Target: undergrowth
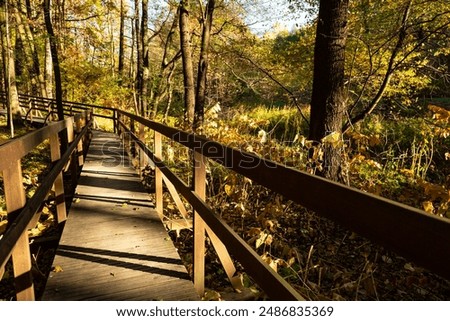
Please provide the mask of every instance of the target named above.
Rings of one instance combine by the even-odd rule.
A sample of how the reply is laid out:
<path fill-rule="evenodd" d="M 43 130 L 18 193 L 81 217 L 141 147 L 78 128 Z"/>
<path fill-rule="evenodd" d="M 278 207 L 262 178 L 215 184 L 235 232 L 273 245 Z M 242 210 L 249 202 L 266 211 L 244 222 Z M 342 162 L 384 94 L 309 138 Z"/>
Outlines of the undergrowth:
<path fill-rule="evenodd" d="M 448 300 L 450 296 L 450 283 L 395 254 L 276 194 L 242 176 L 209 161 L 207 170 L 208 178 L 208 192 L 207 201 L 217 213 L 245 240 L 252 246 L 269 265 L 287 280 L 306 298 L 314 300 Z M 372 116 L 356 126 L 343 136 L 330 136 L 322 143 L 341 144 L 345 153 L 350 184 L 356 188 L 425 210 L 432 215 L 449 217 L 450 185 L 449 159 L 450 111 L 436 106 L 431 106 L 422 117 L 412 119 L 398 115 L 385 118 L 379 115 Z M 208 112 L 203 132 L 209 138 L 265 158 L 312 173 L 320 163 L 320 150 L 312 159 L 309 153 L 312 144 L 307 139 L 306 125 L 297 110 L 285 109 L 243 111 L 239 110 L 223 112 L 217 106 Z M 207 286 L 215 295 L 207 295 L 215 299 L 225 298 L 231 289 L 213 249 L 210 245 L 207 254 Z M 192 270 L 192 232 L 178 229 L 171 234 L 189 270 Z M 176 152 L 177 148 L 172 145 L 164 150 L 166 161 L 180 171 L 177 165 L 187 161 L 190 154 Z M 254 299 L 264 299 L 264 294 L 236 263 Z M 168 219 L 181 217 L 167 192 L 165 198 L 165 214 Z"/>

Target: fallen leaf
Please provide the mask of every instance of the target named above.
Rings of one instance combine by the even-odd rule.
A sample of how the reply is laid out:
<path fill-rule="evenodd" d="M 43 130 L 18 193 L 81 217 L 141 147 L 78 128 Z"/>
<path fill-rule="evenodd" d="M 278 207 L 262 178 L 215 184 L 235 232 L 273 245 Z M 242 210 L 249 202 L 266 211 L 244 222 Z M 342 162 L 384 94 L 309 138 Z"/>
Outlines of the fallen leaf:
<path fill-rule="evenodd" d="M 225 187 L 225 192 L 228 196 L 232 196 L 234 192 L 234 187 L 232 185 L 226 184 Z"/>
<path fill-rule="evenodd" d="M 61 266 L 57 265 L 53 267 L 52 271 L 56 273 L 63 272 L 63 270 Z"/>
<path fill-rule="evenodd" d="M 415 268 L 409 263 L 407 263 L 404 265 L 404 269 L 409 270 L 407 271 L 415 272 Z"/>
<path fill-rule="evenodd" d="M 422 206 L 424 210 L 425 211 L 430 214 L 434 214 L 434 207 L 432 202 L 430 201 L 424 201 L 423 203 L 422 201 Z"/>
<path fill-rule="evenodd" d="M 264 232 L 261 232 L 257 240 L 256 241 L 255 246 L 257 250 L 261 245 L 265 243 L 265 241 L 268 236 L 268 234 Z"/>

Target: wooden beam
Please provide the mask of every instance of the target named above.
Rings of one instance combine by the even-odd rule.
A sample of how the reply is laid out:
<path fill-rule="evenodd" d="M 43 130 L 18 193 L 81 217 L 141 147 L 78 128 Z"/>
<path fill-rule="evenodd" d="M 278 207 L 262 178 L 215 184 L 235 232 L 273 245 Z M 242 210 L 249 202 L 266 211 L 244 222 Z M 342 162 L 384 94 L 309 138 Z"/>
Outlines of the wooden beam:
<path fill-rule="evenodd" d="M 28 230 L 24 230 L 14 247 L 12 253 L 13 270 L 15 279 L 16 297 L 18 301 L 27 300 L 34 300 L 34 288 L 31 273 L 31 256 L 28 237 Z M 24 191 L 22 172 L 20 159 L 11 163 L 9 167 L 3 170 L 3 178 L 4 184 L 6 205 L 8 213 L 8 218 L 13 222 L 20 217 L 12 217 L 11 213 L 20 211 L 25 206 L 26 202 L 25 189 Z"/>
<path fill-rule="evenodd" d="M 60 223 L 67 219 L 67 213 L 65 201 L 64 184 L 62 171 L 57 177 L 54 183 L 52 188 L 54 192 L 55 196 L 56 209 L 57 213 L 57 222 Z M 51 159 L 53 163 L 59 160 L 61 155 L 60 152 L 60 147 L 58 134 L 54 134 L 50 137 L 50 141 Z"/>
<path fill-rule="evenodd" d="M 155 169 L 155 208 L 161 218 L 163 217 L 163 182 L 161 170 L 157 167 Z M 154 140 L 154 150 L 155 156 L 156 154 L 158 158 L 162 158 L 162 137 L 160 133 L 156 132 L 155 131 Z"/>
<path fill-rule="evenodd" d="M 205 290 L 205 257 L 206 225 L 200 214 L 196 211 L 194 211 L 193 226 L 194 224 L 194 252 L 193 256 L 194 272 L 194 286 L 199 296 L 203 297 Z M 200 153 L 194 152 L 194 190 L 200 199 L 204 200 L 206 195 L 206 158 L 202 155 Z"/>

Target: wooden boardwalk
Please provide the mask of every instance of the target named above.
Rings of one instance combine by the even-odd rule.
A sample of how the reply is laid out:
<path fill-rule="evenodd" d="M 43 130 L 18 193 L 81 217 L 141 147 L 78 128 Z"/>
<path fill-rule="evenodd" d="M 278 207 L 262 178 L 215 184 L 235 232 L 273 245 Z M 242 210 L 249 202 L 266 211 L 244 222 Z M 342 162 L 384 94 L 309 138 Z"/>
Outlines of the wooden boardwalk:
<path fill-rule="evenodd" d="M 135 171 L 130 165 L 117 136 L 109 133 L 95 132 L 79 181 L 74 199 L 53 264 L 59 272 L 51 272 L 42 300 L 115 300 L 119 301 L 126 300 L 199 300 L 192 283 L 179 256 Z"/>

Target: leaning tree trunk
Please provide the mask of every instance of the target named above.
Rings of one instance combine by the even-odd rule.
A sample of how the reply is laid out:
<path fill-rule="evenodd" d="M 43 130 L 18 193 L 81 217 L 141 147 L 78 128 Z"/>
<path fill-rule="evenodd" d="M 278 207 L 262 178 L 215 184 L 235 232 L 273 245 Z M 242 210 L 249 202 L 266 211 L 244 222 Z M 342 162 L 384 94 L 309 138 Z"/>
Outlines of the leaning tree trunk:
<path fill-rule="evenodd" d="M 51 54 L 53 66 L 54 75 L 55 83 L 55 95 L 57 110 L 58 120 L 64 120 L 63 98 L 61 74 L 58 56 L 56 38 L 53 29 L 50 13 L 50 0 L 44 0 L 44 15 L 45 23 L 47 31 L 49 38 Z M 63 130 L 60 134 L 60 138 L 61 150 L 64 151 L 68 148 L 68 141 L 67 136 Z"/>
<path fill-rule="evenodd" d="M 347 13 L 349 0 L 321 0 L 319 10 L 314 53 L 314 70 L 309 139 L 319 143 L 324 137 L 333 133 L 341 133 L 342 124 L 346 106 L 346 94 L 344 86 L 345 52 L 347 29 Z M 344 180 L 342 173 L 342 152 L 339 147 L 329 144 L 324 144 L 324 157 L 322 167 L 319 174 L 329 179 L 336 180 Z"/>
<path fill-rule="evenodd" d="M 204 114 L 204 110 L 206 99 L 207 73 L 208 69 L 209 57 L 209 49 L 212 25 L 213 21 L 213 15 L 215 7 L 215 0 L 209 0 L 206 9 L 203 19 L 202 28 L 202 36 L 200 56 L 199 60 L 198 69 L 197 85 L 195 103 L 195 109 L 193 127 L 194 131 L 197 131 L 203 124 Z"/>
<path fill-rule="evenodd" d="M 191 37 L 189 27 L 189 0 L 180 0 L 180 15 L 179 17 L 180 21 L 179 25 L 180 31 L 180 43 L 182 55 L 183 72 L 184 82 L 184 98 L 185 114 L 184 119 L 186 124 L 191 125 L 194 118 L 195 96 L 194 74 L 191 47 Z"/>

